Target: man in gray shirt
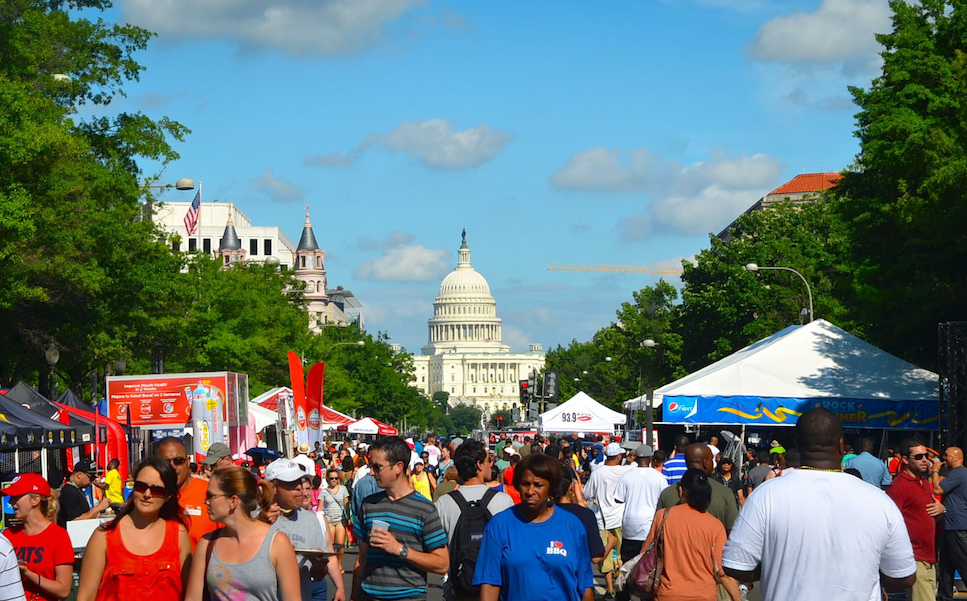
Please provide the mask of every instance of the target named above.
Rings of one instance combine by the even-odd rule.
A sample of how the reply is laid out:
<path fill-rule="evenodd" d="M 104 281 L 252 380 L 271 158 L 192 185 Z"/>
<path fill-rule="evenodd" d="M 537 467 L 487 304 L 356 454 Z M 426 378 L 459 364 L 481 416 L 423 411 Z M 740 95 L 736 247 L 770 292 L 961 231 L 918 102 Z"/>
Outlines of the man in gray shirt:
<path fill-rule="evenodd" d="M 325 518 L 323 513 L 309 511 L 301 508 L 304 494 L 302 484 L 307 475 L 300 465 L 291 459 L 282 458 L 274 461 L 266 467 L 265 478 L 277 487 L 275 499 L 282 511 L 271 529 L 284 533 L 297 551 L 301 549 L 317 549 L 325 551 L 332 551 L 327 540 Z M 335 554 L 325 559 L 296 552 L 300 568 L 302 601 L 326 601 L 326 587 L 313 586 L 313 582 L 324 582 L 327 571 L 336 589 L 333 601 L 345 601 L 346 597 L 343 582 L 340 574 L 341 568 Z"/>

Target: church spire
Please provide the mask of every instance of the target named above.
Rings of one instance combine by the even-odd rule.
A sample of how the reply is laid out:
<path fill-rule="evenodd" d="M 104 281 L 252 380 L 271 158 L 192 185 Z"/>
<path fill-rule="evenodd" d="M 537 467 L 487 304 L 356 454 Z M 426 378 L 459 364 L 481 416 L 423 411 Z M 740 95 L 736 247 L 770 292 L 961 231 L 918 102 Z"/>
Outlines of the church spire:
<path fill-rule="evenodd" d="M 309 206 L 306 204 L 306 218 L 303 231 L 298 245 L 297 250 L 302 251 L 314 251 L 320 249 L 315 238 L 310 219 L 309 210 Z"/>

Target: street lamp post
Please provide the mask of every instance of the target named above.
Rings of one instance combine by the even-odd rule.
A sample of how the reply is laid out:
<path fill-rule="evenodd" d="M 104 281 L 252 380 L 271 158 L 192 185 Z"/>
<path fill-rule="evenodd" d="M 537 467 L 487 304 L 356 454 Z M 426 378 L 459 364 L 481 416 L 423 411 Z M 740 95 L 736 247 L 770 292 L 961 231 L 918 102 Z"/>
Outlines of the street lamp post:
<path fill-rule="evenodd" d="M 649 385 L 646 395 L 648 405 L 645 414 L 645 439 L 643 442 L 648 445 L 653 445 L 653 399 L 654 389 Z M 658 345 L 653 339 L 646 339 L 639 344 L 643 348 L 653 348 Z M 640 411 L 642 398 L 639 393 L 639 409 Z M 639 386 L 641 377 L 639 380 Z"/>
<path fill-rule="evenodd" d="M 814 317 L 813 307 L 813 303 L 810 285 L 804 276 L 797 270 L 787 267 L 780 266 L 772 267 L 768 267 L 760 266 L 754 263 L 749 263 L 743 267 L 747 271 L 755 272 L 761 270 L 767 270 L 788 271 L 796 274 L 803 282 L 807 290 L 809 321 L 813 321 Z"/>
<path fill-rule="evenodd" d="M 153 188 L 162 189 L 169 189 L 173 187 L 178 190 L 186 191 L 187 190 L 193 190 L 195 187 L 195 181 L 189 178 L 179 178 L 175 184 L 142 184 L 140 188 L 145 189 Z M 145 203 L 145 214 L 148 219 L 150 219 L 152 214 L 152 207 L 149 196 L 149 201 Z M 201 186 L 202 182 L 198 181 L 199 195 L 201 192 Z"/>
<path fill-rule="evenodd" d="M 340 346 L 352 345 L 361 347 L 365 345 L 365 340 L 358 340 L 360 341 L 347 342 L 343 342 L 337 343 L 331 346 L 326 352 L 323 357 L 323 362 L 325 362 L 332 350 Z"/>
<path fill-rule="evenodd" d="M 45 352 L 45 359 L 49 367 L 49 378 L 48 382 L 49 386 L 49 392 L 51 400 L 56 400 L 56 392 L 54 376 L 56 364 L 58 363 L 60 356 L 59 351 L 53 343 L 50 343 Z"/>

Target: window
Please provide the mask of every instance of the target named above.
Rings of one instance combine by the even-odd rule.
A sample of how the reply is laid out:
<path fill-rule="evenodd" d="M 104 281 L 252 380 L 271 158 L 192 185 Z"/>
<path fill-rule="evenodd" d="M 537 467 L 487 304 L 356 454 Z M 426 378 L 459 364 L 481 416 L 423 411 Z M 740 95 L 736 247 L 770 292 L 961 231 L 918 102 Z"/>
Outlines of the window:
<path fill-rule="evenodd" d="M 424 382 L 424 384 L 426 380 L 425 376 L 422 376 L 421 378 L 421 382 Z"/>
<path fill-rule="evenodd" d="M 258 240 L 256 239 L 251 239 L 250 242 L 249 255 L 254 256 L 258 254 Z"/>
<path fill-rule="evenodd" d="M 195 238 L 189 238 L 189 242 L 188 247 L 189 252 L 195 252 L 197 249 L 197 239 Z"/>
<path fill-rule="evenodd" d="M 180 252 L 180 242 L 176 241 L 171 242 L 171 247 L 172 251 L 176 252 Z"/>
<path fill-rule="evenodd" d="M 203 252 L 210 254 L 211 252 L 212 245 L 212 241 L 210 238 L 207 238 L 203 239 Z"/>
<path fill-rule="evenodd" d="M 263 242 L 263 254 L 267 256 L 272 255 L 272 239 L 265 239 Z"/>
<path fill-rule="evenodd" d="M 307 257 L 303 256 L 301 258 L 301 267 L 304 268 L 306 267 L 306 258 Z"/>

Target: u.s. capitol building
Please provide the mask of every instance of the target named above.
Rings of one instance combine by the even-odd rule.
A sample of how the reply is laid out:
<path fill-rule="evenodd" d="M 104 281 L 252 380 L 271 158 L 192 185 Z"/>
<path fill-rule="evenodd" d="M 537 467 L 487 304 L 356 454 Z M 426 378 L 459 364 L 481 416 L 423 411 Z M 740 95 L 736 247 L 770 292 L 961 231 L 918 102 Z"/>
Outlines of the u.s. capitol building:
<path fill-rule="evenodd" d="M 413 356 L 415 385 L 429 396 L 441 391 L 448 393 L 450 404 L 471 403 L 486 412 L 517 409 L 519 403 L 518 380 L 527 379 L 532 371 L 543 371 L 545 357 L 541 344 L 531 344 L 528 353 L 511 353 L 509 346 L 502 344 L 502 323 L 496 312 L 496 304 L 486 279 L 472 267 L 464 230 L 456 268 L 443 279 L 435 302 L 433 315 L 428 321 L 428 344 L 422 348 L 422 354 Z"/>

